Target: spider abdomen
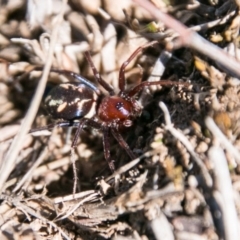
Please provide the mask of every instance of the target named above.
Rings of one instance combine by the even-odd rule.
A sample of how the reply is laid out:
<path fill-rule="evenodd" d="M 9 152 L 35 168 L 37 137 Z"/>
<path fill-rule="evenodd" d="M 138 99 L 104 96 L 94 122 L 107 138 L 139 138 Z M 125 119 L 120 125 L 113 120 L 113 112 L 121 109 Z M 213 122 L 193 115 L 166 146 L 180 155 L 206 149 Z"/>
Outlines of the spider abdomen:
<path fill-rule="evenodd" d="M 84 117 L 86 118 L 90 118 L 96 114 L 96 108 L 97 94 L 89 88 L 84 84 L 64 83 L 66 84 L 61 84 L 53 88 L 48 95 L 45 101 L 46 108 L 49 113 L 53 118 L 58 119 L 70 120 L 77 119 Z"/>
<path fill-rule="evenodd" d="M 133 109 L 133 104 L 129 101 L 117 96 L 112 96 L 108 97 L 105 97 L 102 101 L 99 107 L 98 112 L 98 118 L 104 122 L 112 122 L 116 120 L 117 121 L 123 122 L 127 120 L 132 115 Z"/>

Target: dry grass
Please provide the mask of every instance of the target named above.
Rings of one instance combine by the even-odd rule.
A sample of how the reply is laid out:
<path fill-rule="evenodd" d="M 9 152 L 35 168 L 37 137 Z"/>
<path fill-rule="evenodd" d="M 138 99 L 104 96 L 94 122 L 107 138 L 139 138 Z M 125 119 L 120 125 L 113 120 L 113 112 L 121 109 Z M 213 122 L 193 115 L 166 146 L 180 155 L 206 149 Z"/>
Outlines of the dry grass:
<path fill-rule="evenodd" d="M 240 177 L 240 146 L 239 137 L 240 131 L 239 70 L 239 32 L 239 9 L 237 1 L 171 1 L 155 1 L 155 8 L 150 9 L 144 1 L 134 0 L 144 5 L 145 10 L 131 1 L 84 1 L 39 1 L 8 0 L 0 3 L 0 115 L 0 176 L 1 200 L 0 211 L 1 239 L 130 239 L 139 240 L 156 239 L 160 240 L 171 239 L 215 240 L 220 239 L 235 240 L 239 239 Z M 90 50 L 95 65 L 105 80 L 117 90 L 119 67 L 138 47 L 154 39 L 160 42 L 146 50 L 131 62 L 126 72 L 128 86 L 134 86 L 142 80 L 152 81 L 161 79 L 191 83 L 191 87 L 152 87 L 142 92 L 139 99 L 144 107 L 142 115 L 135 121 L 134 126 L 122 133 L 131 148 L 140 157 L 132 161 L 112 138 L 111 153 L 117 168 L 115 174 L 111 173 L 104 158 L 101 133 L 89 128 L 82 132 L 75 152 L 71 156 L 71 144 L 74 134 L 68 129 L 56 128 L 50 133 L 26 134 L 31 129 L 54 122 L 47 114 L 41 99 L 52 86 L 69 80 L 55 73 L 48 74 L 49 67 L 77 72 L 94 82 L 94 77 L 84 57 L 84 52 Z M 73 159 L 76 160 L 78 179 L 77 193 L 73 195 Z M 41 77 L 41 72 L 32 70 L 35 66 L 42 66 L 45 72 Z M 170 15 L 156 14 L 159 10 Z M 187 26 L 176 25 L 174 20 Z M 157 23 L 153 16 L 162 20 Z"/>

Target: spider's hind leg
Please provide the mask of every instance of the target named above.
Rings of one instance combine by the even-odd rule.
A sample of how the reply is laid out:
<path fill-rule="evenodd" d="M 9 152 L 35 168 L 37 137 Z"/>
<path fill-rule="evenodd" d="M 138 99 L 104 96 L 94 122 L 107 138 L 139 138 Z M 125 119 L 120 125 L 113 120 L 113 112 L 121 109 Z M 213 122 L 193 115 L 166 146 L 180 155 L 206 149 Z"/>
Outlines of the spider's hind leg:
<path fill-rule="evenodd" d="M 70 126 L 77 127 L 71 147 L 74 148 L 76 147 L 78 138 L 80 134 L 80 133 L 83 129 L 85 125 L 86 126 L 91 127 L 95 129 L 99 129 L 101 128 L 101 124 L 91 119 L 85 118 L 83 118 L 78 121 L 80 122 L 72 122 L 74 123 Z"/>
<path fill-rule="evenodd" d="M 65 122 L 60 122 L 54 123 L 44 126 L 36 128 L 31 129 L 30 128 L 29 133 L 35 133 L 43 131 L 47 131 L 48 129 L 48 131 L 52 130 L 56 127 L 69 127 L 73 126 L 73 127 L 77 125 L 77 123 L 69 121 L 63 121 Z"/>
<path fill-rule="evenodd" d="M 78 123 L 76 132 L 75 133 L 74 138 L 72 142 L 71 149 L 71 159 L 73 166 L 74 181 L 73 194 L 77 193 L 76 192 L 77 184 L 78 177 L 77 176 L 77 170 L 74 157 L 74 149 L 77 145 L 78 139 L 81 131 L 83 130 L 84 126 L 88 126 L 96 129 L 100 129 L 101 125 L 97 122 L 94 121 L 94 120 L 86 118 L 81 118 Z"/>

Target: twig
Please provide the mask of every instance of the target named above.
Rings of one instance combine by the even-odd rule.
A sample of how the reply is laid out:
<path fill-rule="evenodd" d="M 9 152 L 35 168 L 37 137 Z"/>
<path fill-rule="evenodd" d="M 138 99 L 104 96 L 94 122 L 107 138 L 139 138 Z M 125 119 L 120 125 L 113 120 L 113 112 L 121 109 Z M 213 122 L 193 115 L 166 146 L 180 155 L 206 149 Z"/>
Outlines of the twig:
<path fill-rule="evenodd" d="M 234 201 L 234 196 L 233 189 L 226 159 L 223 150 L 218 146 L 213 146 L 209 151 L 209 159 L 213 162 L 214 166 L 213 171 L 214 171 L 215 179 L 217 187 L 218 192 L 221 194 L 221 198 L 222 200 L 220 205 L 222 205 L 221 207 L 223 215 L 223 219 L 225 230 L 224 228 L 225 235 L 225 239 L 228 240 L 236 240 L 240 239 L 239 230 L 239 223 L 235 206 Z"/>
<path fill-rule="evenodd" d="M 239 165 L 240 163 L 240 154 L 239 152 L 232 144 L 227 138 L 221 131 L 215 123 L 211 117 L 206 117 L 205 122 L 206 125 L 211 132 L 215 137 L 229 153 L 233 155 L 233 156 Z"/>
<path fill-rule="evenodd" d="M 143 158 L 148 157 L 154 155 L 155 151 L 149 151 L 145 153 L 139 157 L 126 164 L 118 169 L 110 176 L 105 179 L 106 182 L 110 181 L 112 179 L 118 175 L 119 175 L 127 171 L 139 163 Z"/>
<path fill-rule="evenodd" d="M 200 31 L 209 29 L 214 27 L 218 25 L 218 26 L 221 25 L 225 24 L 228 20 L 236 14 L 236 11 L 233 11 L 231 12 L 225 16 L 223 18 L 219 19 L 209 22 L 194 26 L 190 28 L 191 30 L 196 31 Z"/>
<path fill-rule="evenodd" d="M 75 152 L 73 148 L 71 148 L 71 154 L 70 158 L 72 163 L 73 169 L 74 180 L 73 178 L 74 182 L 73 189 L 73 195 L 75 195 L 77 189 L 78 183 L 78 176 L 77 172 L 78 172 L 76 165 Z M 80 184 L 79 185 L 80 187 Z"/>
<path fill-rule="evenodd" d="M 70 240 L 69 236 L 60 228 L 62 227 L 59 227 L 53 222 L 47 219 L 40 215 L 35 211 L 29 207 L 19 202 L 14 204 L 17 208 L 19 208 L 23 211 L 41 220 L 46 223 L 47 223 L 54 228 L 58 230 L 61 235 L 68 240 Z"/>
<path fill-rule="evenodd" d="M 156 60 L 150 75 L 147 80 L 147 81 L 151 82 L 152 81 L 158 81 L 162 76 L 166 68 L 166 65 L 169 60 L 172 56 L 172 52 L 171 54 L 170 52 L 163 50 Z M 149 98 L 152 97 L 152 93 L 151 95 L 152 90 L 156 89 L 158 87 L 156 86 L 151 86 L 141 93 L 141 97 L 137 100 L 144 105 L 148 102 Z"/>
<path fill-rule="evenodd" d="M 234 58 L 215 45 L 209 42 L 203 38 L 195 32 L 189 29 L 181 23 L 169 15 L 163 12 L 158 9 L 151 3 L 145 0 L 132 0 L 141 6 L 151 14 L 155 18 L 165 24 L 167 27 L 172 29 L 179 34 L 179 39 L 175 42 L 173 47 L 180 47 L 184 46 L 189 47 L 208 57 L 217 62 L 222 66 L 229 70 L 230 74 L 236 76 L 240 78 L 240 63 Z"/>
<path fill-rule="evenodd" d="M 169 112 L 166 106 L 163 102 L 159 102 L 161 103 L 159 105 L 162 110 L 164 114 L 165 120 L 166 126 L 165 124 L 165 129 L 169 131 L 172 135 L 182 143 L 186 148 L 195 162 L 199 167 L 200 168 L 204 178 L 207 186 L 210 187 L 212 186 L 212 179 L 206 167 L 203 163 L 202 161 L 194 150 L 190 142 L 189 141 L 181 132 L 174 128 L 171 122 L 171 120 Z"/>
<path fill-rule="evenodd" d="M 173 233 L 173 232 L 169 223 L 167 219 L 163 213 L 162 212 L 159 214 L 160 216 L 154 219 L 150 222 L 150 225 L 155 236 L 157 240 L 173 240 L 175 239 Z M 159 227 L 160 226 L 162 227 Z"/>
<path fill-rule="evenodd" d="M 91 201 L 94 197 L 98 196 L 98 193 L 94 193 L 92 194 L 87 197 L 83 199 L 72 207 L 67 213 L 62 216 L 58 216 L 57 220 L 56 218 L 55 221 L 55 222 L 58 221 L 62 220 L 68 217 L 72 214 L 82 205 L 86 202 L 87 202 Z"/>
<path fill-rule="evenodd" d="M 53 203 L 54 201 L 54 204 L 62 203 L 68 201 L 77 200 L 75 199 L 83 198 L 89 195 L 92 195 L 98 193 L 97 191 L 93 190 L 90 190 L 86 191 L 83 192 L 77 193 L 74 195 L 73 194 L 62 197 L 60 197 L 54 198 Z"/>
<path fill-rule="evenodd" d="M 57 229 L 59 232 L 65 239 L 70 240 L 70 237 L 60 228 L 62 227 L 58 227 L 54 222 L 49 220 L 38 213 L 38 211 L 36 211 L 30 207 L 26 206 L 28 205 L 20 202 L 24 200 L 20 198 L 22 197 L 17 196 L 11 197 L 10 197 L 6 195 L 0 195 L 0 199 L 3 199 L 8 202 L 15 206 L 18 210 L 19 209 L 24 213 L 25 213 L 28 218 L 30 218 L 29 214 L 30 215 L 48 224 L 55 229 Z M 30 219 L 29 220 L 30 222 Z"/>

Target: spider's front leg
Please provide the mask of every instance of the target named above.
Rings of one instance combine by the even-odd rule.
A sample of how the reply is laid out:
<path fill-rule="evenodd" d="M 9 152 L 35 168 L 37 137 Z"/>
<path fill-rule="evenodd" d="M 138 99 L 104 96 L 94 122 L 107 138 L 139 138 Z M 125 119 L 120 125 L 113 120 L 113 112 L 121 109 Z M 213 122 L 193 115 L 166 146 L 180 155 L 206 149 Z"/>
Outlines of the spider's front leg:
<path fill-rule="evenodd" d="M 122 136 L 117 129 L 113 128 L 111 128 L 111 132 L 114 137 L 118 142 L 120 145 L 127 153 L 132 160 L 136 158 L 136 156 L 130 148 L 129 146 Z"/>
<path fill-rule="evenodd" d="M 121 66 L 119 73 L 119 88 L 121 92 L 124 92 L 126 87 L 125 72 L 126 67 L 127 67 L 132 60 L 141 52 L 148 47 L 158 43 L 158 41 L 153 41 L 151 42 L 146 44 L 142 46 L 141 46 L 135 50 L 132 54 Z"/>
<path fill-rule="evenodd" d="M 132 160 L 136 158 L 135 154 L 132 151 L 129 146 L 123 138 L 121 134 L 119 133 L 117 129 L 106 126 L 102 126 L 103 139 L 104 155 L 105 158 L 108 163 L 109 167 L 113 173 L 115 171 L 115 167 L 114 162 L 111 158 L 110 149 L 110 130 L 114 137 L 123 149 L 125 150 Z"/>
<path fill-rule="evenodd" d="M 102 78 L 100 74 L 97 70 L 92 60 L 90 53 L 87 51 L 86 53 L 85 51 L 85 56 L 92 70 L 95 80 L 112 96 L 116 94 L 115 93 L 113 87 L 104 80 Z"/>
<path fill-rule="evenodd" d="M 102 126 L 103 140 L 104 156 L 108 164 L 111 171 L 113 172 L 115 171 L 115 167 L 114 162 L 111 158 L 110 149 L 110 128 L 107 126 Z"/>

